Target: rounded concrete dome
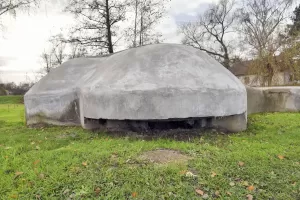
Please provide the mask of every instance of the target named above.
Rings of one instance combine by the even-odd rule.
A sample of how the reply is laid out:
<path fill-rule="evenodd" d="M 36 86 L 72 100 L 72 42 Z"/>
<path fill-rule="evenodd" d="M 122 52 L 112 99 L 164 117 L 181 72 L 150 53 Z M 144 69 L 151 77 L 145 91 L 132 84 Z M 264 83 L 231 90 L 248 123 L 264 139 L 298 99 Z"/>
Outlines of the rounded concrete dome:
<path fill-rule="evenodd" d="M 81 97 L 84 115 L 86 117 L 91 118 L 147 120 L 152 119 L 186 118 L 193 117 L 226 116 L 240 114 L 246 112 L 246 91 L 244 86 L 239 80 L 220 64 L 205 53 L 188 46 L 171 44 L 161 44 L 157 45 L 151 45 L 140 48 L 130 49 L 105 58 L 97 68 L 94 74 L 90 77 L 89 82 L 81 87 Z"/>
<path fill-rule="evenodd" d="M 27 123 L 35 123 L 41 118 L 50 123 L 81 123 L 84 127 L 84 119 L 133 120 L 162 120 L 211 117 L 221 117 L 246 114 L 247 100 L 245 87 L 236 77 L 218 62 L 205 53 L 194 48 L 182 45 L 170 44 L 157 44 L 127 50 L 104 57 L 74 59 L 67 62 L 50 73 L 32 88 L 25 96 Z"/>

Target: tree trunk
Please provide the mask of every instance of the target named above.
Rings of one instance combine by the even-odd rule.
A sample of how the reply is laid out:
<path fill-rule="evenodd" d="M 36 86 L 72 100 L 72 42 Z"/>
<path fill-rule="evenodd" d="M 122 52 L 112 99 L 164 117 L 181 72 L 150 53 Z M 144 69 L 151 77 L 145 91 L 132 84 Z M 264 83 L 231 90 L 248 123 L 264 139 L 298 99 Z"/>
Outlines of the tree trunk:
<path fill-rule="evenodd" d="M 112 39 L 110 19 L 109 3 L 109 0 L 106 0 L 106 6 L 105 4 L 106 14 L 106 20 L 107 36 L 108 47 L 108 51 L 110 54 L 114 53 L 113 48 Z"/>
<path fill-rule="evenodd" d="M 272 86 L 272 81 L 273 83 L 272 79 L 273 81 L 274 72 L 272 67 L 270 63 L 268 63 L 267 66 L 268 76 L 267 74 L 268 81 L 267 79 L 268 83 L 267 83 L 269 87 Z"/>
<path fill-rule="evenodd" d="M 141 20 L 140 24 L 141 22 L 140 26 L 141 24 L 140 31 L 140 41 L 139 46 L 143 46 L 143 9 L 145 8 L 141 7 Z"/>
<path fill-rule="evenodd" d="M 230 60 L 227 47 L 225 46 L 227 45 L 223 45 L 224 53 L 224 65 L 228 70 L 230 67 Z"/>
<path fill-rule="evenodd" d="M 228 55 L 225 55 L 224 62 L 224 68 L 225 66 L 228 70 L 230 67 L 230 60 Z"/>
<path fill-rule="evenodd" d="M 137 24 L 138 10 L 138 0 L 136 0 L 135 3 L 135 19 L 134 34 L 134 40 L 133 47 L 136 47 L 137 45 Z"/>

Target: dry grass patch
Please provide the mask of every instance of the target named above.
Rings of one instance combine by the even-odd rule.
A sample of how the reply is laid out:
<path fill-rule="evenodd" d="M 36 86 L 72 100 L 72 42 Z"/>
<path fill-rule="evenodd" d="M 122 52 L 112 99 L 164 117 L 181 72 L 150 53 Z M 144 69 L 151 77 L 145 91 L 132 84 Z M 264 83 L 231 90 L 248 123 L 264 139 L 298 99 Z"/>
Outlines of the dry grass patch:
<path fill-rule="evenodd" d="M 149 160 L 151 162 L 160 164 L 177 163 L 182 163 L 186 162 L 191 159 L 192 159 L 192 157 L 185 155 L 180 152 L 175 150 L 165 149 L 158 149 L 160 150 L 155 150 L 146 152 L 142 154 L 140 158 L 145 160 Z"/>

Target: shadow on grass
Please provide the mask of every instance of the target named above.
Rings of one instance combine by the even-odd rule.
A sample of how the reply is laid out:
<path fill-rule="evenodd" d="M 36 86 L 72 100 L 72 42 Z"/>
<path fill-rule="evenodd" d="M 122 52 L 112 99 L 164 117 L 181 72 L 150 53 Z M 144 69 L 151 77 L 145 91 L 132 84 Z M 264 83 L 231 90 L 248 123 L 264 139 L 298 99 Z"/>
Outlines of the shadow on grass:
<path fill-rule="evenodd" d="M 2 128 L 6 126 L 7 122 L 3 120 L 0 120 L 0 128 Z"/>
<path fill-rule="evenodd" d="M 188 142 L 195 143 L 200 145 L 205 143 L 220 147 L 225 146 L 229 143 L 230 139 L 229 136 L 233 134 L 231 134 L 220 132 L 215 131 L 217 130 L 207 130 L 203 131 L 199 130 L 187 130 L 177 129 L 173 130 L 154 132 L 143 133 L 131 132 L 112 132 L 90 131 L 86 132 L 92 134 L 97 134 L 97 136 L 102 137 L 107 137 L 113 139 L 120 139 L 125 138 L 131 141 L 136 141 L 141 140 L 150 141 L 165 140 L 181 142 Z"/>

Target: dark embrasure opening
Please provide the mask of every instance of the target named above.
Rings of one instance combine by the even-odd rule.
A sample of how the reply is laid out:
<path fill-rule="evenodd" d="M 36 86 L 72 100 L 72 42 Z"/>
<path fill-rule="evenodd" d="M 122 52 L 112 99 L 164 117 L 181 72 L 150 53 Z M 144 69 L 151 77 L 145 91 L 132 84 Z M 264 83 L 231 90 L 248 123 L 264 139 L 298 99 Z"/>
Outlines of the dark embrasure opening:
<path fill-rule="evenodd" d="M 86 127 L 92 129 L 103 129 L 121 131 L 135 131 L 133 132 L 161 131 L 179 129 L 184 129 L 188 130 L 193 129 L 205 129 L 212 128 L 213 117 L 209 117 L 205 118 L 196 118 L 180 119 L 158 120 L 118 120 L 98 119 L 84 118 L 84 122 Z"/>

